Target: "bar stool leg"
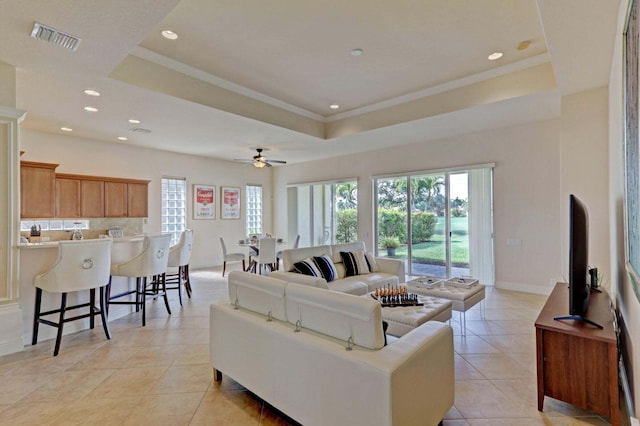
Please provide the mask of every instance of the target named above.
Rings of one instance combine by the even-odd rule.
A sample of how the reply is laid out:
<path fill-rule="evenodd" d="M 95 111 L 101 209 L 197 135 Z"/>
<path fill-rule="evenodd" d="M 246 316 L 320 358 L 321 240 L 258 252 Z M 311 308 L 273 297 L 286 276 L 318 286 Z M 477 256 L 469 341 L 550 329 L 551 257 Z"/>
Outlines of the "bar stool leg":
<path fill-rule="evenodd" d="M 171 314 L 171 310 L 169 304 L 167 296 L 166 285 L 166 274 L 163 273 L 162 276 L 161 281 L 162 279 L 162 289 L 164 294 L 163 295 L 166 308 L 168 313 Z"/>
<path fill-rule="evenodd" d="M 105 290 L 106 305 L 105 310 L 106 308 L 106 313 L 108 316 L 109 309 L 109 305 L 111 289 L 111 283 L 112 277 L 110 274 L 109 279 L 109 280 Z"/>
<path fill-rule="evenodd" d="M 57 356 L 59 352 L 61 341 L 63 331 L 64 317 L 65 312 L 66 308 L 67 297 L 67 293 L 61 293 L 61 299 L 60 314 L 57 334 L 54 351 L 54 356 Z"/>
<path fill-rule="evenodd" d="M 90 314 L 89 319 L 90 325 L 90 329 L 94 329 L 95 325 L 95 318 L 94 316 L 96 312 L 95 307 L 95 289 L 90 289 L 90 293 L 89 312 Z"/>
<path fill-rule="evenodd" d="M 181 267 L 184 275 L 185 287 L 188 297 L 191 298 L 192 289 L 191 288 L 189 274 L 189 266 L 188 264 Z M 244 264 L 243 266 L 243 271 L 244 269 Z"/>
<path fill-rule="evenodd" d="M 39 320 L 40 316 L 41 308 L 42 289 L 36 287 L 36 294 L 34 314 L 34 318 L 32 338 L 32 345 L 36 345 L 37 341 L 39 326 Z"/>
<path fill-rule="evenodd" d="M 108 323 L 107 315 L 105 309 L 108 305 L 106 299 L 106 289 L 104 286 L 99 288 L 99 293 L 100 313 L 103 326 L 107 339 L 111 339 L 111 335 Z"/>
<path fill-rule="evenodd" d="M 182 306 L 183 305 L 182 300 L 182 290 L 181 285 L 182 287 L 182 272 L 181 268 L 183 267 L 178 267 L 178 281 L 177 285 L 179 300 L 180 306 Z M 164 277 L 165 281 L 166 281 L 166 276 Z"/>
<path fill-rule="evenodd" d="M 146 291 L 147 278 L 146 277 L 142 278 L 137 278 L 137 288 L 136 297 L 137 301 L 140 301 L 140 296 L 142 299 L 141 301 L 142 305 L 142 325 L 146 327 L 146 298 L 145 289 Z M 142 288 L 140 288 L 140 283 L 142 280 Z M 138 304 L 136 309 L 138 311 Z"/>

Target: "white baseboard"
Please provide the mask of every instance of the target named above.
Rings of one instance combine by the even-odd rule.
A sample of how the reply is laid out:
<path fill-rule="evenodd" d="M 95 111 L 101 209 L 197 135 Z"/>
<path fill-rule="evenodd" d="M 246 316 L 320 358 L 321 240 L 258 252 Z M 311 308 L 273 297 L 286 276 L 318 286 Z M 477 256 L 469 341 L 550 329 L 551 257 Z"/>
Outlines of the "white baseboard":
<path fill-rule="evenodd" d="M 21 334 L 22 328 L 22 311 L 17 303 L 11 303 L 13 304 L 0 305 L 0 356 L 22 351 L 24 346 Z"/>
<path fill-rule="evenodd" d="M 546 296 L 550 295 L 553 289 L 553 286 L 542 286 L 529 284 L 508 282 L 500 281 L 496 281 L 495 288 L 506 290 L 522 292 L 535 294 L 546 295 Z"/>

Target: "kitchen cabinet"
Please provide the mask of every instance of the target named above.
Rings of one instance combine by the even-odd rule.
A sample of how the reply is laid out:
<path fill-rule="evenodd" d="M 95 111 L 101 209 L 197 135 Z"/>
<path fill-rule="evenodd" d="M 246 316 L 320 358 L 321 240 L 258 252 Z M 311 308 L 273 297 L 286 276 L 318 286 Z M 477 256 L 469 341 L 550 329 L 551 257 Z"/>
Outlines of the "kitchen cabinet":
<path fill-rule="evenodd" d="M 103 178 L 89 176 L 60 174 L 56 174 L 56 217 L 65 218 L 83 218 L 104 217 L 104 182 Z"/>
<path fill-rule="evenodd" d="M 21 200 L 20 205 L 22 218 L 53 218 L 55 214 L 55 169 L 59 164 L 41 163 L 26 161 L 21 161 L 20 176 L 20 192 Z"/>
<path fill-rule="evenodd" d="M 144 183 L 139 183 L 129 182 L 127 188 L 128 200 L 128 208 L 127 209 L 128 217 L 148 217 L 148 182 Z"/>
<path fill-rule="evenodd" d="M 66 218 L 77 218 L 81 217 L 81 208 L 80 204 L 81 200 L 81 182 L 77 179 L 68 179 L 57 176 L 55 180 L 55 203 L 56 207 L 55 212 L 55 217 Z"/>
<path fill-rule="evenodd" d="M 105 201 L 105 217 L 127 217 L 127 202 L 128 198 L 127 189 L 127 182 L 120 182 L 104 181 Z"/>
<path fill-rule="evenodd" d="M 121 180 L 117 181 L 105 181 L 105 217 L 148 217 L 148 185 L 149 181 L 133 180 Z"/>

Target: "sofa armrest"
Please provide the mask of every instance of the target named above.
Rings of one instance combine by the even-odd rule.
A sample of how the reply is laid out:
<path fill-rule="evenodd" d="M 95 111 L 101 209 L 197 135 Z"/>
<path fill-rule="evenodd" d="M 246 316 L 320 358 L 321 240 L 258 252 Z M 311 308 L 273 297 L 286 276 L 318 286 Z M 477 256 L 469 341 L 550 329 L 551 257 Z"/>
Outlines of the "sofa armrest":
<path fill-rule="evenodd" d="M 400 283 L 404 283 L 406 280 L 405 276 L 404 261 L 397 259 L 393 259 L 381 257 L 376 257 L 375 259 L 378 266 L 381 272 L 389 273 L 398 277 Z"/>
<path fill-rule="evenodd" d="M 326 280 L 320 277 L 315 277 L 302 274 L 294 272 L 278 271 L 274 271 L 269 274 L 270 278 L 275 278 L 289 282 L 320 288 L 325 289 L 329 289 Z"/>

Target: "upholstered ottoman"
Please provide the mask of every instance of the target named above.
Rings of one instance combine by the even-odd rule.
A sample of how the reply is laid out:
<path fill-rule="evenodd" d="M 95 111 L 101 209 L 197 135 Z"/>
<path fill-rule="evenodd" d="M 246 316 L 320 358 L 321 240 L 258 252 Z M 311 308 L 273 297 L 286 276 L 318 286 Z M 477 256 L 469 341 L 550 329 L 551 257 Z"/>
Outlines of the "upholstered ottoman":
<path fill-rule="evenodd" d="M 433 297 L 419 295 L 419 299 L 423 306 L 385 307 L 382 308 L 382 319 L 388 323 L 387 333 L 394 336 L 401 336 L 405 334 L 428 321 L 437 321 L 444 322 L 450 320 L 451 316 L 452 304 L 450 300 L 441 299 Z"/>
<path fill-rule="evenodd" d="M 412 285 L 411 281 L 406 283 L 410 292 L 433 297 L 450 300 L 452 303 L 452 309 L 461 313 L 461 323 L 463 335 L 466 335 L 466 311 L 481 301 L 485 299 L 485 286 L 480 284 L 476 284 L 468 288 L 440 284 L 430 287 L 418 286 Z M 484 315 L 481 304 L 481 316 L 484 317 Z"/>

